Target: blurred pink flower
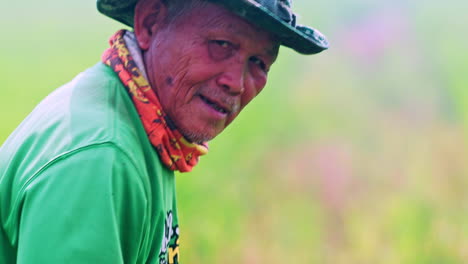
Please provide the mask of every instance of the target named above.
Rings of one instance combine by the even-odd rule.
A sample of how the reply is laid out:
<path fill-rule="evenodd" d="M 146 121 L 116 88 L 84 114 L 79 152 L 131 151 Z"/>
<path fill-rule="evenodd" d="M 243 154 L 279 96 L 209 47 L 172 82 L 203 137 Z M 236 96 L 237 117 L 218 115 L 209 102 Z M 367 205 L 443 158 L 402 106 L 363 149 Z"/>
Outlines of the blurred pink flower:
<path fill-rule="evenodd" d="M 406 42 L 409 38 L 408 28 L 409 24 L 408 18 L 404 14 L 401 9 L 393 8 L 386 8 L 373 13 L 354 24 L 349 24 L 344 28 L 342 30 L 341 39 L 337 41 L 342 49 L 358 57 L 371 60 L 379 57 L 385 54 L 386 49 L 395 45 L 400 42 Z"/>

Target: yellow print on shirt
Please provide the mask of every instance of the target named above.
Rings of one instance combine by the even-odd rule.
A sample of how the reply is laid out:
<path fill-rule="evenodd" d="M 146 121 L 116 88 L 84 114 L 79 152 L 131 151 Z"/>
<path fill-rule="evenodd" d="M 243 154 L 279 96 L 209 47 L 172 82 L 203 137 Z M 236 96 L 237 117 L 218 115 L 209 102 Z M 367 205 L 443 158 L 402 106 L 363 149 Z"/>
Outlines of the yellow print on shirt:
<path fill-rule="evenodd" d="M 179 229 L 178 225 L 173 225 L 173 216 L 172 211 L 169 211 L 166 216 L 165 223 L 164 233 L 162 241 L 161 248 L 159 255 L 159 264 L 179 264 Z"/>

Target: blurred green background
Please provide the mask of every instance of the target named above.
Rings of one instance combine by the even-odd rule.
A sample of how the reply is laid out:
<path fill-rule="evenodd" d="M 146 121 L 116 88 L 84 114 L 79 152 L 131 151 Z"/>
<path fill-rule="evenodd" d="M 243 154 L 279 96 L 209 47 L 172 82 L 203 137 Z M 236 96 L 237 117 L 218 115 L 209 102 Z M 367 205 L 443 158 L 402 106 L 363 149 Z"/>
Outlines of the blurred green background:
<path fill-rule="evenodd" d="M 191 174 L 178 174 L 178 199 L 181 230 L 181 263 L 288 263 L 373 264 L 380 263 L 437 264 L 468 263 L 468 164 L 467 160 L 468 90 L 468 37 L 467 0 L 436 1 L 330 0 L 325 1 L 295 0 L 295 10 L 301 15 L 298 22 L 316 26 L 330 38 L 331 49 L 317 56 L 301 56 L 284 48 L 272 70 L 267 88 L 224 133 L 212 142 L 210 153 Z M 123 26 L 97 13 L 94 1 L 44 1 L 11 1 L 2 3 L 0 54 L 0 145 L 43 97 L 98 61 L 109 37 Z"/>

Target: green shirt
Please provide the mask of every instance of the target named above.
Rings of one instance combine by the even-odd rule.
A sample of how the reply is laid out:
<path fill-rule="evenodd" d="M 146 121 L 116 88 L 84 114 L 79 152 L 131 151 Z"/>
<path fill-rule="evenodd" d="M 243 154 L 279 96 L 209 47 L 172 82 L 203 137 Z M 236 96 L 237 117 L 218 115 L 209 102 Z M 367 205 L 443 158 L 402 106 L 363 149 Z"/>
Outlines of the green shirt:
<path fill-rule="evenodd" d="M 41 102 L 13 133 L 0 148 L 0 263 L 113 263 L 178 263 L 179 241 L 178 221 L 176 207 L 174 174 L 161 163 L 156 152 L 148 139 L 137 113 L 127 92 L 114 72 L 102 63 L 98 63 L 64 86 L 56 90 Z"/>

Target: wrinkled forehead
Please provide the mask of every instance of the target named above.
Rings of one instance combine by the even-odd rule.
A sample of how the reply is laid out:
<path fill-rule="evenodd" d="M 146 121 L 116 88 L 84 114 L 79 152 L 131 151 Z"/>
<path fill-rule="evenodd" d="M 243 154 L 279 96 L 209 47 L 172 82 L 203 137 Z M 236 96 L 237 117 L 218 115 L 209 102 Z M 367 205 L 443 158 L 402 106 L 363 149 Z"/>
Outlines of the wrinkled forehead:
<path fill-rule="evenodd" d="M 223 32 L 230 35 L 248 40 L 260 46 L 266 46 L 268 49 L 268 54 L 271 56 L 276 57 L 280 46 L 280 41 L 275 35 L 253 24 L 241 17 L 228 10 L 222 6 L 210 3 L 205 3 L 207 4 L 200 7 L 195 7 L 187 16 L 185 22 L 198 26 L 199 30 L 206 31 Z"/>

